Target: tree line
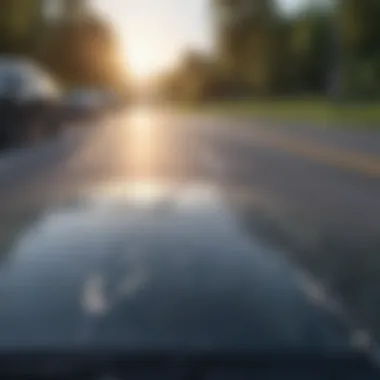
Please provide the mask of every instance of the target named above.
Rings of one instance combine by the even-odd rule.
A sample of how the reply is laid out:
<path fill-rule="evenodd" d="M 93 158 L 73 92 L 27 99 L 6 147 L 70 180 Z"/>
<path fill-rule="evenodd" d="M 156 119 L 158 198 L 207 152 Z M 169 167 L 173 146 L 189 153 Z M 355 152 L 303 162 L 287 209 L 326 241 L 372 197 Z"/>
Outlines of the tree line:
<path fill-rule="evenodd" d="M 121 90 L 127 84 L 120 78 L 125 78 L 126 74 L 125 64 L 122 58 L 118 41 L 116 35 L 111 26 L 97 15 L 93 13 L 85 0 L 67 0 L 55 1 L 56 7 L 54 16 L 48 13 L 48 9 L 52 2 L 41 0 L 1 0 L 0 27 L 0 54 L 15 54 L 32 58 L 53 72 L 64 86 L 83 85 L 106 86 Z"/>
<path fill-rule="evenodd" d="M 380 0 L 343 0 L 309 1 L 304 8 L 290 14 L 281 10 L 275 0 L 211 0 L 216 39 L 215 53 L 208 56 L 197 51 L 189 51 L 183 58 L 180 65 L 162 76 L 162 85 L 167 97 L 186 100 L 202 100 L 231 97 L 262 96 L 321 96 L 340 99 L 372 99 L 380 97 Z"/>

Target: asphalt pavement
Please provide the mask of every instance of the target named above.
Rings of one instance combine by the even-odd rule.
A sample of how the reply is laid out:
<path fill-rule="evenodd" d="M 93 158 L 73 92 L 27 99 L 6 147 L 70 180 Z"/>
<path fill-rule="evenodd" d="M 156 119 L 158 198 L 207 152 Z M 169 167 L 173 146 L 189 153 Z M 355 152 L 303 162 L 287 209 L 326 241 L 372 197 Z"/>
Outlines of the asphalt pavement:
<path fill-rule="evenodd" d="M 371 333 L 380 336 L 380 279 L 380 134 L 373 132 L 354 133 L 267 124 L 259 121 L 173 113 L 168 110 L 136 109 L 86 125 L 69 127 L 63 136 L 35 147 L 3 155 L 0 161 L 0 242 L 3 260 L 0 281 L 1 326 L 4 332 L 0 345 L 29 345 L 58 343 L 91 343 L 94 339 L 109 344 L 125 342 L 136 345 L 185 344 L 205 347 L 222 346 L 276 346 L 342 348 L 352 344 L 367 345 Z"/>

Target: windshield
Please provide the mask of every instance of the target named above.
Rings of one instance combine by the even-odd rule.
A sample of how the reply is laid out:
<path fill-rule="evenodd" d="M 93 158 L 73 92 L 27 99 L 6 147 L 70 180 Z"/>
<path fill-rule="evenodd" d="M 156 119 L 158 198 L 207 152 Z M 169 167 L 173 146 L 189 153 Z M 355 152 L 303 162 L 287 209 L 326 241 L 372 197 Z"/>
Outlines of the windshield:
<path fill-rule="evenodd" d="M 306 356 L 336 361 L 336 357 L 378 359 L 380 332 L 380 36 L 378 1 L 280 0 L 161 0 L 11 1 L 0 13 L 0 253 L 0 354 L 15 351 L 53 354 L 61 351 L 137 353 L 196 355 L 272 355 L 306 363 Z"/>

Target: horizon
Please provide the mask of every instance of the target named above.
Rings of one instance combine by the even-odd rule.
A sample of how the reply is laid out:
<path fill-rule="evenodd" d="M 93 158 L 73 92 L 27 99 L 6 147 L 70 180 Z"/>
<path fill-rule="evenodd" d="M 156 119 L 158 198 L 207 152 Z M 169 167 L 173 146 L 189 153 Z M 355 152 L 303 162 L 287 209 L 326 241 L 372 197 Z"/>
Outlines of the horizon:
<path fill-rule="evenodd" d="M 155 2 L 148 0 L 108 0 L 106 4 L 101 0 L 92 0 L 92 4 L 95 10 L 101 13 L 115 28 L 121 40 L 126 63 L 129 67 L 135 80 L 140 81 L 167 69 L 175 65 L 185 51 L 193 48 L 210 54 L 214 48 L 214 42 L 210 10 L 209 0 L 194 0 L 190 2 L 174 0 L 162 0 Z M 286 12 L 292 12 L 306 4 L 308 0 L 278 0 L 280 6 Z"/>

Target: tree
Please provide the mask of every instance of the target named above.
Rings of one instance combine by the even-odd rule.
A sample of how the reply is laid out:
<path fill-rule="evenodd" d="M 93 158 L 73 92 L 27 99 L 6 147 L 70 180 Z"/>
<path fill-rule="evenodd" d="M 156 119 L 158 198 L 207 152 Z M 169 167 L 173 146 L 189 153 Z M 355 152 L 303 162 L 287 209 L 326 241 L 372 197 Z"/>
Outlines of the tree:
<path fill-rule="evenodd" d="M 15 53 L 28 54 L 32 53 L 36 43 L 38 26 L 41 22 L 41 10 L 43 5 L 41 0 L 2 0 L 0 19 L 0 53 Z"/>
<path fill-rule="evenodd" d="M 288 17 L 278 10 L 274 1 L 270 0 L 214 0 L 213 4 L 216 16 L 216 26 L 219 33 L 218 55 L 225 72 L 238 83 L 244 84 L 242 88 L 249 86 L 251 94 L 264 95 L 270 95 L 299 92 L 321 92 L 325 90 L 331 64 L 331 54 L 330 31 L 331 17 L 326 6 L 311 6 L 301 13 Z"/>
<path fill-rule="evenodd" d="M 275 85 L 275 73 L 276 69 L 275 54 L 277 27 L 277 14 L 275 5 L 272 0 L 216 0 L 213 2 L 216 15 L 216 20 L 219 38 L 219 53 L 221 60 L 226 72 L 238 82 L 244 82 L 250 84 L 252 90 L 258 93 L 268 93 Z"/>
<path fill-rule="evenodd" d="M 346 91 L 350 96 L 361 97 L 371 97 L 380 95 L 379 87 L 380 79 L 380 48 L 379 44 L 380 34 L 380 25 L 378 21 L 380 17 L 380 2 L 377 0 L 368 0 L 364 1 L 356 0 L 345 0 L 342 4 L 340 16 L 342 39 L 343 51 L 345 63 L 345 85 Z"/>
<path fill-rule="evenodd" d="M 46 65 L 66 84 L 80 84 L 107 85 L 118 88 L 124 85 L 125 70 L 124 61 L 121 57 L 120 49 L 116 34 L 112 27 L 97 16 L 92 14 L 86 0 L 61 0 L 57 9 L 61 12 L 55 19 L 46 19 L 45 14 L 47 2 L 52 0 L 1 0 L 0 27 L 0 53 L 15 53 L 30 56 Z"/>
<path fill-rule="evenodd" d="M 44 50 L 43 59 L 48 64 L 51 69 L 59 75 L 66 84 L 71 85 L 78 84 L 83 85 L 104 86 L 119 87 L 123 82 L 126 72 L 119 47 L 119 43 L 111 26 L 95 15 L 88 15 L 80 19 L 65 19 L 52 30 L 51 37 L 47 43 Z"/>
<path fill-rule="evenodd" d="M 296 17 L 292 20 L 289 43 L 293 85 L 297 90 L 315 93 L 322 93 L 326 91 L 328 87 L 332 64 L 332 59 L 331 28 L 332 18 L 329 12 L 325 9 L 317 9 L 311 8 Z"/>
<path fill-rule="evenodd" d="M 169 72 L 164 73 L 161 77 L 160 82 L 161 89 L 165 97 L 171 100 L 191 101 L 192 102 L 207 100 L 216 96 L 217 86 L 220 81 L 218 74 L 217 68 L 211 58 L 197 51 L 189 50 L 183 57 L 179 65 Z"/>
<path fill-rule="evenodd" d="M 86 0 L 62 0 L 62 17 L 71 20 L 82 17 L 87 13 L 88 9 L 88 5 Z"/>

